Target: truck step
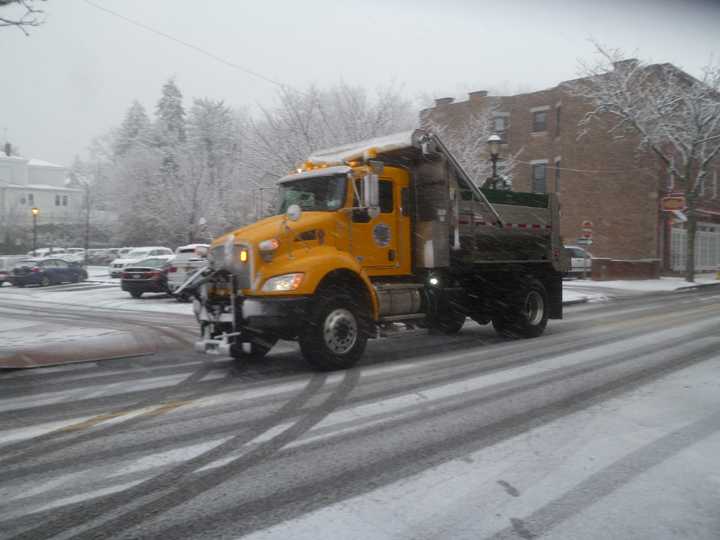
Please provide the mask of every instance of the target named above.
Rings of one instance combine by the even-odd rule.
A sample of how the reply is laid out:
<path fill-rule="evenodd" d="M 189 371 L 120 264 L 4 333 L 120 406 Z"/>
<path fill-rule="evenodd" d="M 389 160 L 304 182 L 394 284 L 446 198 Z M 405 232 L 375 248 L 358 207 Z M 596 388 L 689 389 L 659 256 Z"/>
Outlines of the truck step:
<path fill-rule="evenodd" d="M 402 322 L 408 320 L 416 320 L 423 319 L 427 316 L 423 313 L 418 313 L 414 314 L 409 314 L 388 316 L 384 316 L 379 319 L 380 322 Z"/>

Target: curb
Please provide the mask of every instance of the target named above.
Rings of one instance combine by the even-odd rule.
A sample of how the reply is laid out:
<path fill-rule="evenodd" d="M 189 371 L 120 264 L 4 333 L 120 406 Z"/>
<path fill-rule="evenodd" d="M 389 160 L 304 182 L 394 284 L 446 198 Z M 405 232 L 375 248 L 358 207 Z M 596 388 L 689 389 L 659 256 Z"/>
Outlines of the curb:
<path fill-rule="evenodd" d="M 686 286 L 675 289 L 675 292 L 689 292 L 696 291 L 701 289 L 710 288 L 715 288 L 720 287 L 720 281 L 716 283 L 703 283 Z"/>
<path fill-rule="evenodd" d="M 564 306 L 568 306 L 587 303 L 589 302 L 589 298 L 584 298 L 578 299 L 566 301 L 565 301 L 561 304 Z"/>

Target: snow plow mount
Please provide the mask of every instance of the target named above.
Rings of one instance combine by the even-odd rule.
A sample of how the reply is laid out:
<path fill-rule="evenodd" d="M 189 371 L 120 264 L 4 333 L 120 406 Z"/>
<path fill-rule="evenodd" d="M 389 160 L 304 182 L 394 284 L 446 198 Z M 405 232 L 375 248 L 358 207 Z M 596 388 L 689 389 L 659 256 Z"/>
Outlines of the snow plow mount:
<path fill-rule="evenodd" d="M 223 333 L 218 339 L 209 338 L 205 338 L 199 341 L 195 342 L 194 347 L 196 352 L 215 355 L 230 355 L 230 348 L 233 343 L 230 338 L 234 338 L 241 335 L 240 331 L 231 333 Z"/>

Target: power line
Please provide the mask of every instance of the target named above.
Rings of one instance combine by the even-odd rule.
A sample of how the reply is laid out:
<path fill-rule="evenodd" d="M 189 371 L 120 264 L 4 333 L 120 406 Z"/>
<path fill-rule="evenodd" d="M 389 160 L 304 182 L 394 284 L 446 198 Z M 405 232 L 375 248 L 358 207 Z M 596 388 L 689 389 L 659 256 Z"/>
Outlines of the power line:
<path fill-rule="evenodd" d="M 225 65 L 238 70 L 274 85 L 284 88 L 289 88 L 289 86 L 257 72 L 234 63 L 216 55 L 215 54 L 200 47 L 180 39 L 143 23 L 130 18 L 98 4 L 90 0 L 82 0 L 87 4 L 97 9 L 119 18 L 133 25 L 184 46 L 213 59 Z"/>
<path fill-rule="evenodd" d="M 624 169 L 606 170 L 599 169 L 595 170 L 582 169 L 578 169 L 563 167 L 559 167 L 555 165 L 550 165 L 550 163 L 546 163 L 546 168 L 551 169 L 581 173 L 606 174 L 623 174 L 634 171 L 642 171 L 653 170 L 649 167 L 644 167 Z M 539 164 L 528 161 L 514 160 L 514 162 L 529 165 Z"/>

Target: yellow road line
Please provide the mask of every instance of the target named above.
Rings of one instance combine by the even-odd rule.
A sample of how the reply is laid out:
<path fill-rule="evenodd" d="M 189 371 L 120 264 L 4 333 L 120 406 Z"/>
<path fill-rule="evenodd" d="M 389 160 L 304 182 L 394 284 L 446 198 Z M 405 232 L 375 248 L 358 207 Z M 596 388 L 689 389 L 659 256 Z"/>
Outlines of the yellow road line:
<path fill-rule="evenodd" d="M 79 431 L 93 427 L 105 421 L 135 413 L 144 409 L 131 409 L 101 414 L 89 419 L 60 429 L 59 432 L 74 432 Z M 167 402 L 155 408 L 146 411 L 138 415 L 138 417 L 154 417 L 166 414 L 180 407 L 193 402 L 193 400 L 180 400 Z"/>

